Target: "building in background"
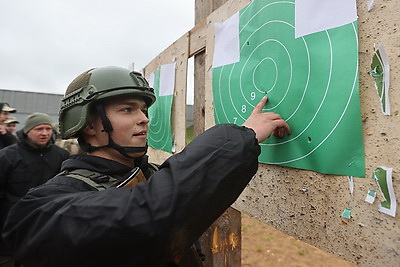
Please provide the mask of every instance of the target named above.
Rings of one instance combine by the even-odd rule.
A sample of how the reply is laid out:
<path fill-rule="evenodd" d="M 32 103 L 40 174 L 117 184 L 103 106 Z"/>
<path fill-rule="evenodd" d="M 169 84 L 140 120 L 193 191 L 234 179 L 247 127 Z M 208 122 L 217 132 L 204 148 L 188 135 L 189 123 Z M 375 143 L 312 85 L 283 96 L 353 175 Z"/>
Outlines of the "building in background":
<path fill-rule="evenodd" d="M 60 103 L 63 96 L 62 94 L 54 94 L 33 92 L 21 91 L 16 91 L 10 90 L 0 89 L 0 102 L 6 102 L 12 107 L 16 108 L 17 112 L 12 115 L 20 122 L 17 126 L 17 131 L 23 127 L 26 117 L 30 114 L 34 112 L 40 112 L 48 114 L 52 118 L 54 122 L 58 122 Z M 193 124 L 193 105 L 187 105 L 186 114 L 186 122 L 187 128 Z"/>
<path fill-rule="evenodd" d="M 43 93 L 20 91 L 8 90 L 0 89 L 0 102 L 6 102 L 11 106 L 17 109 L 17 112 L 12 115 L 21 123 L 17 125 L 17 130 L 22 128 L 26 119 L 28 115 L 34 112 L 39 112 L 48 114 L 52 118 L 54 122 L 57 122 L 59 113 L 60 104 L 61 98 L 64 96 L 61 94 L 55 94 Z"/>

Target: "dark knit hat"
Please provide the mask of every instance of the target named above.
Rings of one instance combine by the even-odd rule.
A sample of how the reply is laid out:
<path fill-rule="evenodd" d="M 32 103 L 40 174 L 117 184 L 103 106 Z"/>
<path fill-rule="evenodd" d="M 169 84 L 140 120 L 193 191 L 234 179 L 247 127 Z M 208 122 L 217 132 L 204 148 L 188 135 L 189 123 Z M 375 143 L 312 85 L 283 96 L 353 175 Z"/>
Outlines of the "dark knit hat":
<path fill-rule="evenodd" d="M 25 134 L 29 132 L 30 130 L 38 125 L 43 124 L 47 124 L 51 126 L 52 126 L 53 122 L 51 118 L 51 117 L 46 114 L 42 113 L 32 113 L 32 114 L 28 116 L 25 122 L 25 126 L 24 126 L 23 130 Z"/>

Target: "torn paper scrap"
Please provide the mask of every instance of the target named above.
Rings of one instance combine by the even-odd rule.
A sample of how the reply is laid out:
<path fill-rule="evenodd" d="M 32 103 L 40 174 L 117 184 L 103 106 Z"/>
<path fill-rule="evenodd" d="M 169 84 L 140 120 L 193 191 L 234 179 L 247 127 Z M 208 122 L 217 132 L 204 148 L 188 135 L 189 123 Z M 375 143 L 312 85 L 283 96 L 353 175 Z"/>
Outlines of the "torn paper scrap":
<path fill-rule="evenodd" d="M 353 22 L 357 20 L 357 15 L 356 0 L 338 0 L 332 1 L 310 0 L 302 0 L 300 1 L 296 1 L 295 6 L 295 38 L 301 37 L 310 34 L 342 26 Z"/>
<path fill-rule="evenodd" d="M 371 204 L 374 203 L 376 196 L 376 191 L 374 190 L 369 190 L 365 199 L 365 201 Z"/>
<path fill-rule="evenodd" d="M 354 181 L 353 176 L 348 176 L 349 188 L 351 195 L 353 195 L 354 189 Z"/>
<path fill-rule="evenodd" d="M 343 218 L 350 219 L 351 217 L 351 209 L 346 208 L 343 212 L 342 215 Z"/>
<path fill-rule="evenodd" d="M 374 0 L 368 0 L 367 3 L 367 11 L 369 11 L 373 8 Z"/>
<path fill-rule="evenodd" d="M 390 88 L 390 72 L 389 61 L 385 51 L 383 45 L 381 44 L 374 54 L 373 58 L 372 58 L 370 75 L 374 78 L 375 82 L 375 87 L 379 96 L 381 104 L 381 109 L 384 115 L 390 115 L 389 86 Z"/>
<path fill-rule="evenodd" d="M 153 71 L 152 74 L 151 72 L 148 78 L 148 82 L 150 87 L 153 88 L 154 88 L 155 74 Z"/>
<path fill-rule="evenodd" d="M 239 11 L 222 23 L 215 23 L 215 43 L 213 59 L 213 68 L 238 62 L 240 59 L 240 54 L 239 31 Z"/>
<path fill-rule="evenodd" d="M 387 214 L 391 216 L 395 217 L 397 205 L 393 187 L 392 180 L 392 168 L 381 166 L 374 170 L 372 177 L 377 183 L 384 200 L 380 204 L 379 211 Z"/>

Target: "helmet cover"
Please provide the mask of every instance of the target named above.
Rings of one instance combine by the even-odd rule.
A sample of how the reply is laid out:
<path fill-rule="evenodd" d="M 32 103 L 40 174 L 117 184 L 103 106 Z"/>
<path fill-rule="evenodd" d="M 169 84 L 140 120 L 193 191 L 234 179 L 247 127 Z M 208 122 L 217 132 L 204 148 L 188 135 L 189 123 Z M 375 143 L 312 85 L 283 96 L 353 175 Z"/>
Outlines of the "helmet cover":
<path fill-rule="evenodd" d="M 64 96 L 61 101 L 59 119 L 61 138 L 66 139 L 73 137 L 78 137 L 77 135 L 88 123 L 91 108 L 94 104 L 117 96 L 128 95 L 141 96 L 149 108 L 153 104 L 156 98 L 153 90 L 145 79 L 140 73 L 119 67 L 102 67 L 88 70 L 77 77 L 72 81 L 68 87 Z"/>

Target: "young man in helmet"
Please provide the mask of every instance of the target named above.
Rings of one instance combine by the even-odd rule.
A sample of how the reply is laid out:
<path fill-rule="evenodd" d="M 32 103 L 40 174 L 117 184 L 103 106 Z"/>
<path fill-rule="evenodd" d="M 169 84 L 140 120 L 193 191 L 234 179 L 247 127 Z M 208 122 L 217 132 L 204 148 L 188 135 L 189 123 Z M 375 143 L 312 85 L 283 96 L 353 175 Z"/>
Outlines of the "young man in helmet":
<path fill-rule="evenodd" d="M 147 163 L 146 148 L 146 138 L 148 126 L 147 110 L 155 100 L 153 91 L 139 73 L 116 67 L 106 67 L 87 71 L 75 79 L 70 85 L 62 102 L 60 114 L 60 130 L 63 138 L 78 137 L 80 145 L 87 155 L 77 155 L 63 163 L 63 172 L 45 184 L 30 191 L 11 211 L 4 229 L 4 235 L 10 246 L 16 249 L 16 256 L 26 267 L 33 266 L 167 266 L 179 262 L 180 257 L 223 212 L 235 201 L 257 170 L 260 149 L 259 144 L 273 133 L 280 136 L 290 132 L 289 125 L 276 113 L 260 113 L 267 100 L 263 98 L 242 127 L 231 124 L 216 125 L 196 138 L 181 152 L 170 157 L 156 170 Z M 139 166 L 148 180 L 132 188 L 116 187 L 135 166 Z"/>

